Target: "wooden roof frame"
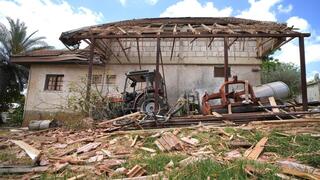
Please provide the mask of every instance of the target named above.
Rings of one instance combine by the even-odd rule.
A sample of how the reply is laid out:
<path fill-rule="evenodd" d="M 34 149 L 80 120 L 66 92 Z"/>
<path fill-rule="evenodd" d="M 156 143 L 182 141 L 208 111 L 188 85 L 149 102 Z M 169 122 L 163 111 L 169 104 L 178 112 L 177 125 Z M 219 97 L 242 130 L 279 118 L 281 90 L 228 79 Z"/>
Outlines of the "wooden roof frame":
<path fill-rule="evenodd" d="M 289 27 L 285 24 L 273 22 L 252 20 L 230 17 L 215 18 L 211 17 L 186 17 L 184 18 L 156 18 L 136 19 L 116 22 L 86 27 L 61 33 L 60 40 L 69 48 L 73 46 L 79 47 L 80 42 L 83 40 L 87 41 L 90 47 L 90 53 L 88 73 L 88 77 L 92 77 L 92 65 L 93 53 L 95 49 L 102 51 L 101 42 L 107 39 L 116 40 L 121 45 L 121 39 L 135 38 L 138 44 L 139 38 L 152 38 L 157 39 L 156 64 L 156 71 L 159 72 L 159 61 L 161 57 L 160 40 L 166 38 L 171 38 L 175 41 L 176 38 L 190 38 L 194 39 L 201 38 L 210 38 L 212 42 L 213 39 L 220 38 L 224 39 L 224 69 L 225 81 L 228 81 L 227 66 L 228 68 L 228 49 L 234 41 L 229 44 L 229 38 L 241 39 L 246 38 L 268 38 L 262 44 L 267 42 L 276 40 L 275 49 L 281 46 L 295 38 L 299 38 L 300 63 L 301 73 L 301 87 L 302 93 L 303 109 L 307 110 L 306 70 L 305 65 L 304 37 L 310 37 L 310 33 L 303 33 L 296 31 L 293 27 Z M 87 101 L 90 101 L 90 96 L 91 78 L 88 78 L 87 85 Z M 155 92 L 155 99 L 157 100 L 157 90 L 159 86 L 156 76 Z M 121 48 L 128 61 L 130 61 L 123 47 Z M 261 43 L 257 46 L 257 50 L 261 47 Z M 157 112 L 157 101 L 156 101 L 155 109 Z M 140 52 L 138 52 L 139 56 L 140 63 Z"/>

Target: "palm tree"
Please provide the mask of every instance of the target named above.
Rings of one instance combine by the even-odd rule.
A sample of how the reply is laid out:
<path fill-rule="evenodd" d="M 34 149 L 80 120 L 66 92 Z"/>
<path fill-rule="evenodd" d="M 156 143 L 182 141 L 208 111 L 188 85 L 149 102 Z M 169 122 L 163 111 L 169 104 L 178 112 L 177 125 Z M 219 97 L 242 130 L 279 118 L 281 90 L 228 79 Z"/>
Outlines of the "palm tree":
<path fill-rule="evenodd" d="M 18 19 L 15 21 L 8 17 L 7 18 L 9 25 L 9 30 L 5 25 L 0 22 L 0 98 L 0 113 L 4 102 L 5 104 L 4 99 L 9 98 L 7 101 L 11 101 L 13 97 L 8 97 L 7 95 L 13 92 L 18 92 L 23 90 L 23 88 L 27 81 L 28 75 L 28 69 L 22 66 L 11 63 L 10 58 L 13 54 L 14 55 L 21 53 L 27 53 L 36 50 L 52 48 L 52 47 L 47 45 L 47 43 L 43 41 L 46 37 L 33 37 L 37 32 L 36 30 L 29 35 L 27 35 L 27 27 L 24 22 L 22 22 Z"/>

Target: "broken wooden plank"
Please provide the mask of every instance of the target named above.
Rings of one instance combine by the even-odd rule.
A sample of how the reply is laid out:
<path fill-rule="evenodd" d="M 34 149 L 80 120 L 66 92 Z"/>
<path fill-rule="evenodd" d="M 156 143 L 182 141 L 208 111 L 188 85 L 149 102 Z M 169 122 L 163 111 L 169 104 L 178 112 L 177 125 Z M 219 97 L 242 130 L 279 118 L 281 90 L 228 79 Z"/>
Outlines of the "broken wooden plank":
<path fill-rule="evenodd" d="M 149 152 L 154 153 L 157 151 L 155 150 L 150 148 L 144 147 L 140 147 L 139 149 Z"/>
<path fill-rule="evenodd" d="M 37 162 L 39 159 L 41 152 L 41 151 L 24 142 L 25 141 L 15 140 L 11 140 L 11 142 L 17 145 L 24 150 L 33 161 L 33 162 Z"/>
<path fill-rule="evenodd" d="M 0 174 L 13 174 L 26 173 L 30 173 L 32 172 L 37 173 L 46 172 L 49 168 L 49 166 L 35 166 L 37 167 L 31 166 L 2 166 L 4 167 L 0 167 Z"/>
<path fill-rule="evenodd" d="M 246 158 L 252 160 L 256 160 L 262 152 L 266 143 L 268 140 L 268 138 L 267 137 L 263 137 L 255 146 L 247 155 Z"/>
<path fill-rule="evenodd" d="M 93 142 L 95 143 L 90 143 L 83 146 L 77 149 L 76 153 L 78 154 L 81 153 L 88 152 L 92 150 L 97 148 L 97 147 L 101 145 L 101 143 L 99 142 Z"/>
<path fill-rule="evenodd" d="M 271 96 L 271 97 L 268 98 L 269 101 L 271 106 L 277 106 L 277 104 L 275 98 Z M 272 108 L 272 112 L 276 113 L 280 113 L 280 112 L 279 108 Z"/>
<path fill-rule="evenodd" d="M 179 139 L 183 140 L 182 141 L 188 144 L 195 146 L 199 144 L 199 140 L 194 138 L 188 137 L 183 137 Z"/>
<path fill-rule="evenodd" d="M 316 180 L 320 179 L 320 169 L 315 168 L 307 165 L 300 164 L 295 162 L 287 161 L 279 161 L 276 163 L 280 166 L 282 173 L 297 176 L 303 178 L 309 179 Z"/>
<path fill-rule="evenodd" d="M 129 178 L 134 177 L 138 177 L 143 175 L 146 174 L 146 170 L 145 170 L 139 165 L 135 165 L 127 174 L 127 175 Z"/>
<path fill-rule="evenodd" d="M 134 147 L 136 143 L 139 136 L 140 135 L 136 135 L 134 138 L 134 139 L 131 145 L 130 146 L 130 147 Z"/>
<path fill-rule="evenodd" d="M 87 175 L 85 174 L 81 174 L 77 175 L 67 179 L 68 180 L 77 180 L 82 179 Z"/>
<path fill-rule="evenodd" d="M 161 138 L 157 139 L 155 142 L 155 143 L 161 151 L 182 150 L 182 144 L 180 140 L 173 134 L 171 132 L 167 132 L 163 134 L 162 134 Z"/>
<path fill-rule="evenodd" d="M 109 120 L 107 120 L 103 122 L 99 123 L 99 125 L 105 125 L 113 122 L 116 121 L 125 119 L 135 117 L 142 115 L 144 114 L 141 112 L 137 112 L 129 114 L 119 117 Z"/>
<path fill-rule="evenodd" d="M 136 177 L 127 178 L 115 179 L 116 180 L 159 180 L 166 179 L 163 177 L 163 173 L 159 172 L 161 173 L 146 176 L 142 176 Z"/>
<path fill-rule="evenodd" d="M 220 114 L 214 111 L 213 110 L 212 115 L 215 117 L 221 118 L 224 117 Z"/>

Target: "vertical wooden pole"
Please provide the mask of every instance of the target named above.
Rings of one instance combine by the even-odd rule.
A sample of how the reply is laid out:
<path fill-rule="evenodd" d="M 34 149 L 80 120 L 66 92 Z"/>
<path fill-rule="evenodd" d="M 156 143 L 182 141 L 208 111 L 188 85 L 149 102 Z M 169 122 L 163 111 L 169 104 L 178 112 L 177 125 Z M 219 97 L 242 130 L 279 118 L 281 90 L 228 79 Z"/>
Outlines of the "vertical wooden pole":
<path fill-rule="evenodd" d="M 307 91 L 306 74 L 305 57 L 304 36 L 300 36 L 299 39 L 299 44 L 300 58 L 300 62 L 301 80 L 301 88 L 302 98 L 303 110 L 306 111 L 308 110 L 308 106 Z"/>
<path fill-rule="evenodd" d="M 90 48 L 89 65 L 88 70 L 87 83 L 86 96 L 87 108 L 89 109 L 87 109 L 89 113 L 89 117 L 92 117 L 91 110 L 91 105 L 90 101 L 91 91 L 92 78 L 93 64 L 94 52 L 95 40 L 92 36 L 91 41 Z"/>
<path fill-rule="evenodd" d="M 228 74 L 229 76 L 228 71 L 228 39 L 226 36 L 224 39 L 224 81 L 227 82 L 228 80 Z M 228 86 L 225 86 L 225 92 L 228 93 Z"/>
<path fill-rule="evenodd" d="M 159 94 L 159 85 L 160 81 L 159 76 L 159 69 L 160 53 L 160 39 L 161 38 L 157 37 L 157 42 L 156 59 L 156 64 L 155 85 L 155 111 L 156 113 L 159 109 L 158 104 L 159 104 L 158 100 Z"/>

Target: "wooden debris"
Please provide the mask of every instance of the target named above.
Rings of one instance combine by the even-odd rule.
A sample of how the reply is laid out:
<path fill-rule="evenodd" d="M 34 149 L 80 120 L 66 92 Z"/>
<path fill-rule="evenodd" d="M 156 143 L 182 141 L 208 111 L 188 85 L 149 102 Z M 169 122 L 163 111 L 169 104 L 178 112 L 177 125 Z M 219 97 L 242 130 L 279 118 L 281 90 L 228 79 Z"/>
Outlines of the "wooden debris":
<path fill-rule="evenodd" d="M 28 173 L 32 172 L 37 173 L 46 172 L 49 168 L 49 166 L 35 166 L 37 167 L 31 166 L 3 166 L 5 167 L 0 167 L 0 174 L 11 174 Z"/>
<path fill-rule="evenodd" d="M 282 173 L 297 176 L 303 178 L 309 179 L 316 180 L 320 179 L 320 169 L 317 169 L 313 167 L 301 164 L 295 162 L 287 161 L 279 161 L 276 163 L 280 166 Z"/>
<path fill-rule="evenodd" d="M 221 118 L 224 117 L 220 114 L 214 111 L 213 110 L 212 115 L 215 117 Z"/>
<path fill-rule="evenodd" d="M 127 178 L 115 179 L 118 180 L 159 180 L 166 179 L 163 177 L 163 173 L 159 172 L 161 173 L 146 176 L 142 176 L 136 177 Z"/>
<path fill-rule="evenodd" d="M 140 147 L 139 149 L 149 152 L 154 153 L 157 151 L 155 150 L 150 148 L 144 147 Z"/>
<path fill-rule="evenodd" d="M 104 157 L 102 156 L 104 155 L 95 155 L 97 156 L 90 157 L 87 162 L 90 163 L 94 162 L 98 162 L 102 161 Z"/>
<path fill-rule="evenodd" d="M 234 140 L 232 141 L 227 143 L 229 147 L 234 148 L 238 148 L 242 147 L 243 148 L 247 148 L 252 146 L 252 144 L 246 141 L 238 141 Z"/>
<path fill-rule="evenodd" d="M 199 140 L 194 138 L 187 137 L 183 137 L 179 139 L 183 140 L 182 141 L 188 144 L 195 146 L 199 144 Z"/>
<path fill-rule="evenodd" d="M 238 150 L 235 150 L 225 153 L 225 158 L 224 159 L 228 160 L 232 160 L 237 159 L 243 156 L 241 154 Z"/>
<path fill-rule="evenodd" d="M 129 178 L 134 177 L 138 177 L 143 175 L 147 173 L 146 172 L 141 166 L 137 165 L 135 165 L 127 174 L 127 175 Z"/>
<path fill-rule="evenodd" d="M 167 133 L 162 134 L 161 138 L 155 141 L 155 143 L 161 151 L 169 151 L 176 150 L 180 150 L 184 149 L 182 147 L 181 141 L 174 135 L 170 132 L 165 132 Z"/>
<path fill-rule="evenodd" d="M 134 139 L 131 145 L 130 146 L 130 147 L 134 147 L 136 143 L 139 136 L 140 135 L 136 135 L 134 138 Z"/>
<path fill-rule="evenodd" d="M 271 106 L 277 106 L 277 105 L 276 101 L 274 97 L 269 97 L 268 99 L 270 103 Z M 280 112 L 279 108 L 272 108 L 272 112 L 276 113 L 280 113 Z"/>
<path fill-rule="evenodd" d="M 57 162 L 56 164 L 55 162 L 53 169 L 52 168 L 52 173 L 55 173 L 60 172 L 66 169 L 69 164 L 70 163 L 63 163 Z"/>
<path fill-rule="evenodd" d="M 82 179 L 87 175 L 85 174 L 81 174 L 77 175 L 67 179 L 68 180 L 77 180 Z"/>
<path fill-rule="evenodd" d="M 23 141 L 17 140 L 11 140 L 11 142 L 17 145 L 24 150 L 33 161 L 33 162 L 37 162 L 39 159 L 41 153 L 42 152 L 28 144 Z"/>
<path fill-rule="evenodd" d="M 119 117 L 109 120 L 107 120 L 98 124 L 101 126 L 112 123 L 112 122 L 125 119 L 129 118 L 133 118 L 138 117 L 144 114 L 141 112 L 137 112 L 133 113 Z"/>
<path fill-rule="evenodd" d="M 251 149 L 250 147 L 249 151 L 246 151 L 248 152 L 244 154 L 246 154 L 246 158 L 252 160 L 256 160 L 262 152 L 264 148 L 264 146 L 268 140 L 268 138 L 267 137 L 263 137 L 255 146 L 255 147 Z"/>
<path fill-rule="evenodd" d="M 76 153 L 78 154 L 81 153 L 88 152 L 92 150 L 97 148 L 97 147 L 101 145 L 101 143 L 99 142 L 93 142 L 95 143 L 90 143 L 83 146 L 77 149 Z"/>

